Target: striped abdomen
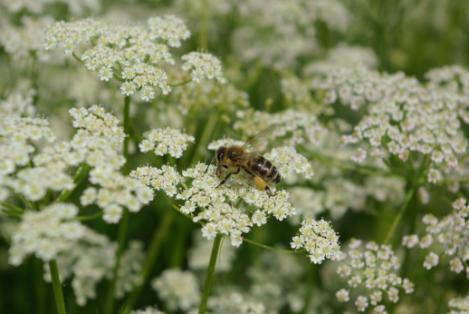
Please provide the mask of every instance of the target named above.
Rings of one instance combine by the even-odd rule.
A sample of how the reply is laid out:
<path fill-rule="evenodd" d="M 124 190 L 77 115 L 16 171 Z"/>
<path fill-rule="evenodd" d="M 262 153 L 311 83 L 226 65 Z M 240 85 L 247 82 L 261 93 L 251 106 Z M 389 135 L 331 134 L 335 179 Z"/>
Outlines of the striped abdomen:
<path fill-rule="evenodd" d="M 258 155 L 248 161 L 248 166 L 249 170 L 255 175 L 260 177 L 265 180 L 277 183 L 279 182 L 281 178 L 279 173 L 275 166 L 271 162 L 260 155 Z"/>

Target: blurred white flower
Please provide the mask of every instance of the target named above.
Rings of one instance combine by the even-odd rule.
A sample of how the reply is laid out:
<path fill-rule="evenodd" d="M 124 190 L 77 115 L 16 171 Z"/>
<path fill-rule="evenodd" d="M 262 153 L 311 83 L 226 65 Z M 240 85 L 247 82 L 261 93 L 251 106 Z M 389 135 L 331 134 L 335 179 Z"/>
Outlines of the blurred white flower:
<path fill-rule="evenodd" d="M 449 304 L 450 312 L 446 313 L 448 314 L 464 314 L 469 313 L 469 295 L 464 297 L 456 298 L 450 300 L 448 306 Z"/>
<path fill-rule="evenodd" d="M 267 314 L 265 305 L 255 300 L 251 300 L 246 296 L 240 293 L 232 291 L 228 291 L 219 295 L 209 298 L 208 304 L 208 308 L 211 313 L 238 314 Z"/>
<path fill-rule="evenodd" d="M 193 81 L 196 82 L 200 82 L 206 80 L 216 80 L 222 83 L 226 82 L 222 72 L 222 65 L 219 59 L 212 55 L 207 53 L 193 52 L 182 56 L 181 58 L 184 62 L 182 66 L 182 70 L 190 73 Z"/>
<path fill-rule="evenodd" d="M 177 269 L 167 269 L 157 278 L 152 281 L 152 287 L 157 292 L 159 297 L 164 303 L 169 310 L 174 312 L 178 310 L 187 311 L 191 309 L 198 304 L 200 297 L 199 287 L 195 275 L 190 272 Z"/>

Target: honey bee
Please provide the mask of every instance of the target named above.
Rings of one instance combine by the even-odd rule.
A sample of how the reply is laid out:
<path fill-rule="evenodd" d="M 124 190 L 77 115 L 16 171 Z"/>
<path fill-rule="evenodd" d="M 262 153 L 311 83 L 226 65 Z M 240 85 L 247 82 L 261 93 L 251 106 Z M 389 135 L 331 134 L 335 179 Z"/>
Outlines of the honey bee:
<path fill-rule="evenodd" d="M 252 179 L 257 189 L 264 191 L 270 196 L 276 195 L 274 194 L 267 183 L 276 183 L 280 182 L 281 177 L 276 167 L 268 160 L 258 153 L 249 152 L 242 146 L 233 145 L 227 147 L 223 146 L 217 149 L 216 154 L 216 162 L 217 166 L 216 171 L 217 175 L 221 176 L 224 168 L 228 170 L 228 174 L 223 179 L 217 187 L 223 185 L 232 174 L 237 174 L 242 170 L 248 174 Z"/>

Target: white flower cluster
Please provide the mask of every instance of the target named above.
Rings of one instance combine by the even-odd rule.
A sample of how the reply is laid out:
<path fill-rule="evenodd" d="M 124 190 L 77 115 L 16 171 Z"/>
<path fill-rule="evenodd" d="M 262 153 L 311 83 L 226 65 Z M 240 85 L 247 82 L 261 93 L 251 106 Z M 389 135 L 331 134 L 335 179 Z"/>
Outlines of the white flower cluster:
<path fill-rule="evenodd" d="M 5 50 L 10 56 L 16 60 L 26 59 L 31 58 L 32 53 L 40 61 L 47 61 L 49 56 L 44 50 L 43 43 L 45 30 L 52 24 L 52 19 L 48 17 L 35 19 L 25 16 L 21 20 L 21 26 L 17 27 L 7 24 L 2 26 L 0 30 L 0 46 L 3 46 Z"/>
<path fill-rule="evenodd" d="M 82 236 L 74 242 L 65 250 L 61 251 L 56 257 L 61 279 L 64 280 L 71 279 L 71 284 L 75 294 L 77 304 L 81 306 L 85 306 L 89 299 L 95 299 L 97 295 L 97 286 L 102 280 L 111 278 L 115 262 L 116 244 L 112 242 L 106 237 L 95 232 L 88 228 L 84 227 L 85 231 Z M 133 289 L 138 282 L 143 259 L 143 247 L 142 242 L 132 241 L 122 257 L 122 265 L 119 271 L 117 280 L 116 291 L 117 297 L 122 297 L 124 293 Z M 48 265 L 44 265 L 45 276 L 46 280 L 51 281 Z"/>
<path fill-rule="evenodd" d="M 336 270 L 338 275 L 347 280 L 348 289 L 340 289 L 336 294 L 338 301 L 344 303 L 353 302 L 359 312 L 364 312 L 368 307 L 372 307 L 374 313 L 386 313 L 386 308 L 382 303 L 386 298 L 393 303 L 397 303 L 399 299 L 399 289 L 403 289 L 407 293 L 412 293 L 414 289 L 414 284 L 407 279 L 403 279 L 397 274 L 400 267 L 399 259 L 395 256 L 390 246 L 384 245 L 379 245 L 373 242 L 369 242 L 364 244 L 359 240 L 354 239 L 348 244 L 347 249 L 342 255 Z M 356 296 L 355 301 L 350 301 L 354 292 L 361 295 Z"/>
<path fill-rule="evenodd" d="M 307 66 L 303 73 L 307 74 L 313 72 L 317 68 L 322 66 L 327 67 L 328 65 L 337 67 L 337 66 L 354 68 L 357 67 L 363 67 L 371 69 L 375 69 L 378 63 L 377 57 L 372 49 L 364 47 L 358 46 L 352 46 L 345 44 L 341 43 L 328 51 L 326 57 L 319 62 L 315 62 L 309 66 Z"/>
<path fill-rule="evenodd" d="M 21 86 L 21 83 L 20 86 L 14 90 L 10 91 L 6 98 L 0 101 L 0 113 L 3 117 L 14 114 L 14 115 L 21 116 L 33 117 L 36 111 L 36 109 L 33 104 L 33 98 L 37 92 L 34 90 L 29 88 L 29 86 Z"/>
<path fill-rule="evenodd" d="M 88 228 L 84 227 L 85 231 L 81 237 L 71 244 L 56 257 L 57 262 L 60 273 L 60 277 L 63 281 L 71 278 L 71 285 L 74 291 L 77 304 L 84 307 L 88 300 L 96 298 L 96 290 L 98 283 L 102 280 L 111 276 L 113 267 L 115 262 L 115 255 L 116 245 L 110 242 L 108 238 L 95 232 Z M 45 263 L 44 268 L 46 280 L 51 281 L 49 268 Z"/>
<path fill-rule="evenodd" d="M 152 285 L 153 289 L 157 292 L 160 298 L 164 303 L 169 311 L 173 312 L 180 310 L 186 312 L 198 304 L 200 298 L 200 294 L 197 279 L 193 273 L 176 269 L 167 269 L 157 278 L 153 280 Z"/>
<path fill-rule="evenodd" d="M 349 22 L 349 14 L 345 7 L 338 1 L 308 0 L 290 1 L 274 0 L 270 1 L 267 7 L 257 0 L 239 2 L 235 11 L 239 12 L 240 23 L 233 35 L 233 46 L 238 58 L 246 62 L 257 62 L 263 65 L 277 69 L 295 68 L 299 58 L 313 54 L 318 48 L 315 33 L 316 33 L 315 24 L 318 20 L 323 20 L 330 28 L 342 30 Z"/>
<path fill-rule="evenodd" d="M 194 82 L 190 82 L 173 90 L 167 101 L 170 106 L 178 109 L 185 116 L 192 108 L 212 110 L 218 109 L 224 112 L 229 112 L 230 114 L 228 118 L 231 118 L 231 113 L 249 106 L 249 98 L 246 92 L 238 89 L 232 84 L 228 82 L 221 84 L 217 81 L 207 81 L 202 84 Z M 160 114 L 161 109 L 158 107 L 158 114 Z"/>
<path fill-rule="evenodd" d="M 313 171 L 310 163 L 307 158 L 297 152 L 294 147 L 288 146 L 278 147 L 273 149 L 264 156 L 273 163 L 278 169 L 283 178 L 284 178 L 288 181 L 294 179 L 300 175 L 307 179 L 311 178 L 313 175 Z"/>
<path fill-rule="evenodd" d="M 195 237 L 195 241 L 189 252 L 188 260 L 189 268 L 195 271 L 205 271 L 209 264 L 211 248 L 212 248 L 212 243 L 205 241 L 198 232 Z M 227 245 L 225 241 L 222 241 L 218 257 L 215 272 L 226 272 L 230 271 L 235 257 L 235 251 L 233 247 L 229 245 Z"/>
<path fill-rule="evenodd" d="M 448 314 L 465 314 L 469 313 L 469 295 L 467 296 L 450 300 L 448 306 L 449 304 L 450 312 L 446 313 Z"/>
<path fill-rule="evenodd" d="M 73 204 L 57 203 L 49 206 L 37 212 L 29 211 L 24 213 L 22 220 L 12 238 L 12 244 L 9 251 L 10 255 L 9 260 L 11 264 L 16 266 L 21 264 L 25 257 L 32 254 L 46 262 L 56 257 L 61 252 L 68 249 L 73 242 L 81 238 L 85 232 L 85 227 L 78 222 L 73 220 L 78 213 L 78 209 Z"/>
<path fill-rule="evenodd" d="M 158 191 L 163 191 L 171 197 L 175 196 L 178 192 L 178 186 L 183 180 L 182 176 L 179 173 L 174 167 L 163 165 L 161 168 L 149 167 L 146 166 L 137 168 L 131 172 L 130 176 L 141 181 L 144 184 Z"/>
<path fill-rule="evenodd" d="M 454 65 L 456 66 L 447 66 L 431 70 L 425 74 L 425 77 L 428 81 L 429 88 L 438 88 L 451 91 L 459 95 L 460 96 L 458 100 L 460 102 L 459 115 L 465 123 L 469 123 L 469 71 L 463 67 Z"/>
<path fill-rule="evenodd" d="M 20 117 L 14 114 L 0 117 L 0 187 L 4 190 L 8 188 L 23 195 L 27 199 L 35 201 L 42 199 L 45 195 L 48 189 L 55 191 L 59 191 L 71 188 L 73 184 L 72 178 L 67 174 L 53 167 L 45 166 L 41 166 L 30 168 L 23 168 L 30 164 L 31 160 L 31 155 L 36 151 L 35 147 L 31 141 L 35 142 L 44 138 L 48 142 L 53 142 L 55 138 L 50 129 L 47 121 L 43 119 Z"/>
<path fill-rule="evenodd" d="M 0 7 L 5 7 L 5 9 L 13 13 L 20 13 L 21 11 L 25 11 L 30 13 L 37 14 L 45 13 L 46 10 L 52 5 L 57 4 L 61 4 L 66 6 L 70 13 L 74 16 L 78 16 L 82 15 L 86 13 L 89 14 L 94 12 L 96 13 L 100 10 L 101 6 L 101 2 L 98 0 L 88 0 L 84 1 L 66 0 L 17 0 L 13 1 L 5 0 L 0 0 Z"/>
<path fill-rule="evenodd" d="M 141 283 L 141 271 L 143 264 L 145 256 L 144 252 L 143 243 L 139 241 L 131 241 L 127 249 L 123 254 L 121 260 L 121 265 L 119 269 L 116 288 L 116 297 L 121 298 L 127 293 L 132 291 L 135 287 Z"/>
<path fill-rule="evenodd" d="M 30 141 L 37 141 L 43 139 L 49 142 L 55 141 L 55 137 L 49 127 L 48 121 L 43 119 L 38 118 L 20 117 L 13 114 L 11 115 L 2 115 L 0 118 L 0 178 L 14 172 L 18 167 L 27 165 L 30 161 L 30 155 L 36 150 Z"/>
<path fill-rule="evenodd" d="M 208 313 L 219 314 L 217 313 L 232 314 L 267 314 L 264 304 L 261 303 L 255 300 L 250 300 L 245 296 L 238 292 L 231 291 L 227 291 L 217 296 L 211 297 L 208 302 Z"/>
<path fill-rule="evenodd" d="M 180 158 L 185 150 L 187 149 L 188 144 L 194 142 L 194 137 L 181 132 L 180 130 L 171 128 L 166 128 L 162 129 L 154 129 L 148 132 L 144 136 L 144 140 L 140 141 L 139 147 L 141 152 L 146 152 L 153 151 L 155 155 L 159 156 L 163 156 L 167 154 L 175 158 Z"/>
<path fill-rule="evenodd" d="M 71 142 L 71 148 L 80 155 L 80 159 L 93 167 L 111 170 L 118 169 L 125 163 L 125 158 L 121 155 L 122 145 L 125 135 L 118 119 L 114 116 L 106 111 L 101 107 L 95 105 L 88 108 L 72 108 L 69 112 L 73 119 L 73 126 L 77 131 Z M 65 152 L 60 152 L 61 156 Z"/>
<path fill-rule="evenodd" d="M 305 249 L 312 263 L 319 264 L 323 262 L 326 258 L 329 259 L 335 260 L 339 257 L 340 253 L 339 238 L 329 222 L 323 220 L 305 219 L 302 223 L 298 234 L 292 238 L 291 247 L 294 249 Z"/>
<path fill-rule="evenodd" d="M 171 47 L 179 47 L 182 41 L 188 39 L 190 34 L 183 21 L 174 16 L 167 16 L 149 18 L 146 25 L 132 26 L 110 25 L 89 19 L 66 23 L 58 22 L 49 29 L 47 35 L 47 48 L 50 49 L 58 46 L 64 49 L 66 53 L 72 53 L 83 62 L 87 69 L 96 73 L 101 80 L 108 81 L 114 77 L 121 82 L 120 90 L 122 94 L 129 96 L 137 93 L 143 101 L 149 101 L 155 98 L 157 90 L 166 96 L 171 90 L 168 75 L 169 66 L 174 66 L 175 61 L 170 51 Z M 182 70 L 189 70 L 193 78 L 198 81 L 202 79 L 212 79 L 223 80 L 220 61 L 209 54 L 196 54 L 187 55 Z"/>
<path fill-rule="evenodd" d="M 281 142 L 287 146 L 294 146 L 298 144 L 311 143 L 316 143 L 319 137 L 324 133 L 324 129 L 313 114 L 297 110 L 287 110 L 275 113 L 270 113 L 262 111 L 256 111 L 248 110 L 237 112 L 238 119 L 234 125 L 234 129 L 242 131 L 247 137 L 256 137 L 257 149 L 263 149 L 271 142 L 275 140 L 276 146 Z"/>
<path fill-rule="evenodd" d="M 272 215 L 280 221 L 295 213 L 288 199 L 288 193 L 284 191 L 279 191 L 273 196 L 269 196 L 266 192 L 256 189 L 253 184 L 240 175 L 236 176 L 236 179 L 230 180 L 223 185 L 219 186 L 221 179 L 216 176 L 216 167 L 200 163 L 194 167 L 187 169 L 180 175 L 176 175 L 173 168 L 156 169 L 149 167 L 138 168 L 131 174 L 146 184 L 162 190 L 170 196 L 175 195 L 175 187 L 177 191 L 175 198 L 184 202 L 180 209 L 182 213 L 192 216 L 194 221 L 202 224 L 202 235 L 208 239 L 212 239 L 218 234 L 229 235 L 233 246 L 239 246 L 242 242 L 242 234 L 248 232 L 254 224 L 260 226 L 267 222 L 267 216 Z"/>
<path fill-rule="evenodd" d="M 418 246 L 423 249 L 429 249 L 430 251 L 426 257 L 423 265 L 426 269 L 430 269 L 438 265 L 440 261 L 440 256 L 445 256 L 450 259 L 449 264 L 451 271 L 457 273 L 466 272 L 466 275 L 469 279 L 469 266 L 467 266 L 469 259 L 469 206 L 465 198 L 459 198 L 452 204 L 454 211 L 440 220 L 434 216 L 430 214 L 425 215 L 422 220 L 425 225 L 426 233 L 420 236 L 416 235 L 409 235 L 404 237 L 402 242 L 405 247 L 412 248 Z"/>
<path fill-rule="evenodd" d="M 136 310 L 129 313 L 133 314 L 165 314 L 165 313 L 159 310 L 155 307 L 148 307 L 142 310 Z"/>
<path fill-rule="evenodd" d="M 362 163 L 369 155 L 379 160 L 387 158 L 389 154 L 397 156 L 402 160 L 407 160 L 411 153 L 417 153 L 421 156 L 428 156 L 431 160 L 431 168 L 428 174 L 428 181 L 434 183 L 442 179 L 442 170 L 446 171 L 457 168 L 459 157 L 465 153 L 467 148 L 467 141 L 462 132 L 458 114 L 459 104 L 459 95 L 425 86 L 414 79 L 406 77 L 401 73 L 390 75 L 382 74 L 363 68 L 339 68 L 333 71 L 329 68 L 326 72 L 321 74 L 314 81 L 314 87 L 326 92 L 326 102 L 335 102 L 338 98 L 341 104 L 347 105 L 354 109 L 359 109 L 367 104 L 367 113 L 354 128 L 352 134 L 343 137 L 344 142 L 349 144 L 366 143 L 367 148 L 360 147 L 354 160 Z"/>
<path fill-rule="evenodd" d="M 107 171 L 101 168 L 96 168 L 90 172 L 90 182 L 98 187 L 88 187 L 83 193 L 80 199 L 82 205 L 87 206 L 92 204 L 96 204 L 103 209 L 104 213 L 103 219 L 109 223 L 115 223 L 119 222 L 125 206 L 130 212 L 138 212 L 144 205 L 149 203 L 153 198 L 153 191 L 141 182 L 131 177 L 125 176 L 116 171 Z"/>
<path fill-rule="evenodd" d="M 182 66 L 182 70 L 190 73 L 193 81 L 196 82 L 200 82 L 206 80 L 216 80 L 220 82 L 220 83 L 224 83 L 225 81 L 222 70 L 222 65 L 219 59 L 212 55 L 208 53 L 192 52 L 181 57 L 184 62 Z"/>

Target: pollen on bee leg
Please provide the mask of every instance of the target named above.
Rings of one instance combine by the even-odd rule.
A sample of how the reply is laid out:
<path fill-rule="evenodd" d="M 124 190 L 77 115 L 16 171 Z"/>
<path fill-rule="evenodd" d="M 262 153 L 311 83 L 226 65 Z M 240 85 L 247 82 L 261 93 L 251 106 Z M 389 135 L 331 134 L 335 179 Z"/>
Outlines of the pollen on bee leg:
<path fill-rule="evenodd" d="M 261 177 L 255 176 L 253 177 L 254 183 L 257 189 L 264 191 L 266 189 L 267 185 L 267 184 Z"/>

